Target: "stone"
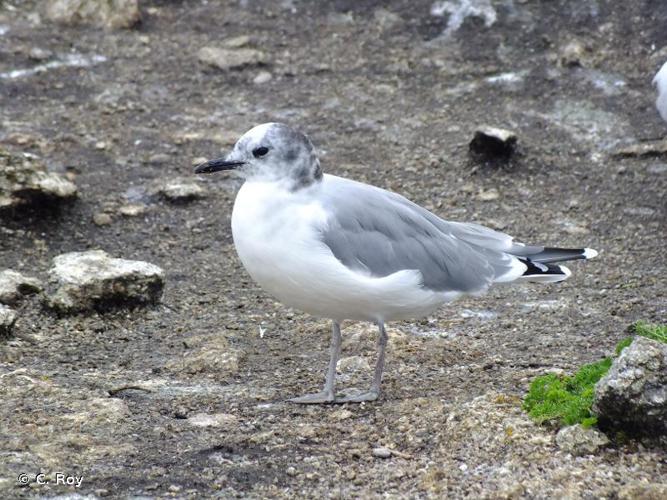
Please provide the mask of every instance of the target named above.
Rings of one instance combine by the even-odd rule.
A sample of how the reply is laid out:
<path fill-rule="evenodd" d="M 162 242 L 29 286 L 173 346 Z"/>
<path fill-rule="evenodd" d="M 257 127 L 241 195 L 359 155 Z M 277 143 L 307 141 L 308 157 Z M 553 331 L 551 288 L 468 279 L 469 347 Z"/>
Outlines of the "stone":
<path fill-rule="evenodd" d="M 91 25 L 108 29 L 116 29 L 131 28 L 137 24 L 141 18 L 138 0 L 48 0 L 45 10 L 46 17 L 52 21 L 69 25 Z"/>
<path fill-rule="evenodd" d="M 15 311 L 7 306 L 0 304 L 0 337 L 6 336 L 10 335 L 17 318 Z"/>
<path fill-rule="evenodd" d="M 609 444 L 609 440 L 606 435 L 596 429 L 583 427 L 580 423 L 562 428 L 556 435 L 556 443 L 560 449 L 575 456 L 581 456 L 594 454 Z"/>
<path fill-rule="evenodd" d="M 93 215 L 93 221 L 95 225 L 99 226 L 103 226 L 110 225 L 113 221 L 110 215 L 106 213 L 102 212 Z"/>
<path fill-rule="evenodd" d="M 593 411 L 598 417 L 599 426 L 603 429 L 620 430 L 631 435 L 639 435 L 659 439 L 667 433 L 667 344 L 648 338 L 637 336 L 633 341 L 614 361 L 606 375 L 596 384 Z"/>
<path fill-rule="evenodd" d="M 587 49 L 579 40 L 570 40 L 559 49 L 559 62 L 562 66 L 569 67 L 583 66 L 586 59 Z"/>
<path fill-rule="evenodd" d="M 357 371 L 370 371 L 370 366 L 368 362 L 365 357 L 359 356 L 351 356 L 339 359 L 337 363 L 336 368 L 339 373 L 343 373 Z"/>
<path fill-rule="evenodd" d="M 268 82 L 273 78 L 271 73 L 267 71 L 262 71 L 257 74 L 253 80 L 253 83 L 259 85 L 264 84 Z"/>
<path fill-rule="evenodd" d="M 151 155 L 148 159 L 148 163 L 156 165 L 160 165 L 170 163 L 168 162 L 172 161 L 172 156 L 168 154 L 164 153 L 158 153 Z"/>
<path fill-rule="evenodd" d="M 17 303 L 23 296 L 39 292 L 43 289 L 42 284 L 38 279 L 28 277 L 16 271 L 7 269 L 0 272 L 0 303 L 11 305 Z"/>
<path fill-rule="evenodd" d="M 12 209 L 27 205 L 33 205 L 43 202 L 58 202 L 70 200 L 77 196 L 77 186 L 57 173 L 48 172 L 44 164 L 31 155 L 19 155 L 0 148 L 0 209 Z"/>
<path fill-rule="evenodd" d="M 514 152 L 518 138 L 514 132 L 504 129 L 486 126 L 478 128 L 475 132 L 474 136 L 469 146 L 471 152 L 484 156 L 494 158 L 501 157 L 505 158 L 510 156 Z"/>
<path fill-rule="evenodd" d="M 52 269 L 49 271 L 51 292 L 47 301 L 50 307 L 60 312 L 68 313 L 120 305 L 155 304 L 160 300 L 164 284 L 164 271 L 157 266 L 146 262 L 113 258 L 100 249 L 82 252 L 73 252 L 60 255 L 54 258 Z"/>
<path fill-rule="evenodd" d="M 385 447 L 377 447 L 372 450 L 372 453 L 374 457 L 386 459 L 386 458 L 390 458 L 392 455 L 392 451 L 389 449 Z"/>
<path fill-rule="evenodd" d="M 236 425 L 238 421 L 237 417 L 231 414 L 219 413 L 214 414 L 198 413 L 189 417 L 188 418 L 188 422 L 192 425 L 198 427 L 224 427 Z"/>
<path fill-rule="evenodd" d="M 493 188 L 492 188 L 488 190 L 482 190 L 477 194 L 477 198 L 481 201 L 492 201 L 497 200 L 500 196 L 500 195 L 497 189 Z"/>
<path fill-rule="evenodd" d="M 243 67 L 264 64 L 268 63 L 268 56 L 263 52 L 255 49 L 245 48 L 228 49 L 215 47 L 203 47 L 199 51 L 197 56 L 200 62 L 217 68 L 226 71 L 243 68 Z"/>
<path fill-rule="evenodd" d="M 231 48 L 233 49 L 245 47 L 251 44 L 253 41 L 251 37 L 247 35 L 239 35 L 241 36 L 234 37 L 224 40 L 223 45 L 227 48 Z"/>
<path fill-rule="evenodd" d="M 141 215 L 146 212 L 146 206 L 142 204 L 126 204 L 118 208 L 118 214 L 128 217 L 135 217 Z"/>
<path fill-rule="evenodd" d="M 231 347 L 225 337 L 219 335 L 189 337 L 187 341 L 188 347 L 192 349 L 181 359 L 174 359 L 167 364 L 166 368 L 176 373 L 199 374 L 208 374 L 223 379 L 238 372 L 240 355 L 239 351 Z"/>
<path fill-rule="evenodd" d="M 31 60 L 38 61 L 43 61 L 48 59 L 52 57 L 53 53 L 49 50 L 38 47 L 34 47 L 29 50 L 28 56 Z"/>
<path fill-rule="evenodd" d="M 198 198 L 202 198 L 206 196 L 207 192 L 205 188 L 194 178 L 182 177 L 175 177 L 164 180 L 161 180 L 154 184 L 150 191 L 152 195 L 161 196 L 172 202 L 186 202 Z"/>
<path fill-rule="evenodd" d="M 643 142 L 622 147 L 619 148 L 613 153 L 615 157 L 623 158 L 626 157 L 645 158 L 654 157 L 667 157 L 667 137 L 666 139 L 662 139 Z"/>

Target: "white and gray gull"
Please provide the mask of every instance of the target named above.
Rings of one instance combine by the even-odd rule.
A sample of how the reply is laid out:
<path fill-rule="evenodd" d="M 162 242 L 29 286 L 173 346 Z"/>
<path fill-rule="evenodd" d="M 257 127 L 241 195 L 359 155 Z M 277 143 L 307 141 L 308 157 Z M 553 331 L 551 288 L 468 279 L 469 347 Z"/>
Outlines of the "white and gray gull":
<path fill-rule="evenodd" d="M 253 128 L 241 137 L 227 156 L 198 165 L 194 172 L 198 174 L 229 170 L 246 180 L 236 196 L 231 220 L 233 239 L 239 257 L 250 276 L 269 293 L 285 304 L 316 316 L 331 319 L 333 323 L 329 365 L 323 391 L 289 400 L 298 403 L 337 403 L 372 401 L 379 397 L 387 342 L 386 321 L 421 318 L 463 294 L 483 294 L 492 284 L 527 281 L 555 282 L 567 279 L 571 273 L 557 262 L 595 257 L 598 253 L 591 249 L 561 249 L 517 243 L 508 235 L 476 224 L 446 221 L 399 195 L 374 186 L 323 173 L 315 149 L 307 136 L 284 124 L 266 123 Z M 336 365 L 341 351 L 340 323 L 345 319 L 375 322 L 379 328 L 378 355 L 372 384 L 368 391 L 340 397 L 335 394 Z"/>

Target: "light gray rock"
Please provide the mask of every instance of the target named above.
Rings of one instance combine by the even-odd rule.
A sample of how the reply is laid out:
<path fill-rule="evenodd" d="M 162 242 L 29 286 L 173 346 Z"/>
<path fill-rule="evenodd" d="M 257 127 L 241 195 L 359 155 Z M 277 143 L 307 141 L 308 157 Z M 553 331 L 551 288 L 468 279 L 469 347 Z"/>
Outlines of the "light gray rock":
<path fill-rule="evenodd" d="M 111 29 L 131 28 L 139 22 L 141 17 L 139 8 L 138 0 L 49 0 L 46 5 L 45 12 L 47 18 L 53 21 L 69 25 L 86 24 Z"/>
<path fill-rule="evenodd" d="M 186 202 L 198 198 L 205 197 L 207 193 L 206 189 L 194 178 L 178 177 L 158 181 L 152 187 L 149 192 L 154 196 L 161 196 L 172 202 Z"/>
<path fill-rule="evenodd" d="M 238 421 L 237 417 L 231 414 L 221 413 L 208 414 L 204 413 L 198 413 L 189 417 L 188 418 L 188 422 L 192 425 L 198 427 L 231 427 L 237 425 Z"/>
<path fill-rule="evenodd" d="M 25 276 L 18 272 L 8 269 L 0 271 L 0 303 L 7 304 L 14 304 L 20 300 L 24 295 L 40 292 L 42 289 L 42 283 L 37 279 Z"/>
<path fill-rule="evenodd" d="M 95 225 L 100 226 L 105 226 L 110 225 L 113 221 L 112 217 L 108 214 L 104 212 L 100 212 L 93 215 L 93 221 Z"/>
<path fill-rule="evenodd" d="M 164 284 L 164 273 L 161 268 L 146 262 L 112 258 L 106 252 L 99 250 L 68 253 L 55 257 L 53 268 L 49 271 L 50 277 L 51 292 L 48 298 L 49 306 L 61 312 L 72 312 L 118 305 L 151 304 L 158 302 L 161 296 Z"/>
<path fill-rule="evenodd" d="M 372 450 L 372 453 L 374 457 L 386 459 L 386 458 L 390 458 L 392 454 L 391 450 L 385 447 L 377 447 Z"/>
<path fill-rule="evenodd" d="M 667 157 L 667 139 L 659 139 L 628 145 L 618 149 L 613 153 L 617 157 L 635 157 L 639 158 L 654 157 Z"/>
<path fill-rule="evenodd" d="M 588 53 L 590 53 L 590 49 L 585 46 L 580 40 L 572 39 L 559 48 L 559 63 L 563 66 L 567 67 L 584 66 L 587 59 L 589 59 Z"/>
<path fill-rule="evenodd" d="M 14 310 L 4 305 L 0 304 L 0 337 L 5 336 L 9 336 L 17 318 L 16 314 Z"/>
<path fill-rule="evenodd" d="M 370 365 L 366 358 L 362 356 L 352 356 L 339 359 L 336 366 L 336 370 L 340 373 L 347 373 L 359 371 L 370 371 Z"/>
<path fill-rule="evenodd" d="M 622 430 L 629 433 L 658 438 L 667 434 L 667 344 L 643 337 L 637 336 L 629 346 L 623 350 L 620 356 L 616 358 L 607 374 L 596 384 L 593 410 L 598 416 L 600 427 Z"/>
<path fill-rule="evenodd" d="M 560 449 L 575 456 L 580 456 L 594 454 L 609 444 L 609 439 L 601 432 L 593 428 L 587 428 L 579 424 L 562 428 L 556 435 L 556 442 Z"/>
<path fill-rule="evenodd" d="M 190 337 L 187 342 L 191 350 L 183 358 L 171 360 L 166 366 L 168 370 L 179 373 L 196 374 L 204 374 L 224 379 L 238 372 L 240 361 L 240 352 L 230 346 L 228 341 L 220 335 L 200 336 Z"/>
<path fill-rule="evenodd" d="M 261 85 L 269 82 L 273 77 L 271 73 L 266 71 L 260 71 L 255 77 L 253 80 L 253 84 Z"/>
<path fill-rule="evenodd" d="M 43 163 L 32 157 L 28 157 L 15 154 L 0 148 L 0 210 L 18 207 L 44 201 L 61 201 L 73 199 L 77 193 L 76 185 L 57 173 L 47 172 L 46 168 Z"/>
<path fill-rule="evenodd" d="M 268 62 L 268 56 L 262 51 L 250 48 L 243 48 L 229 49 L 214 47 L 204 47 L 198 51 L 198 57 L 199 61 L 210 66 L 216 67 L 224 71 L 239 69 L 246 66 L 264 64 Z"/>
<path fill-rule="evenodd" d="M 43 61 L 48 59 L 52 57 L 53 53 L 49 50 L 38 47 L 34 47 L 29 50 L 28 56 L 31 60 L 38 61 Z"/>
<path fill-rule="evenodd" d="M 238 48 L 246 47 L 252 44 L 254 40 L 250 36 L 246 35 L 242 35 L 235 37 L 224 40 L 223 45 L 227 48 L 235 49 Z"/>

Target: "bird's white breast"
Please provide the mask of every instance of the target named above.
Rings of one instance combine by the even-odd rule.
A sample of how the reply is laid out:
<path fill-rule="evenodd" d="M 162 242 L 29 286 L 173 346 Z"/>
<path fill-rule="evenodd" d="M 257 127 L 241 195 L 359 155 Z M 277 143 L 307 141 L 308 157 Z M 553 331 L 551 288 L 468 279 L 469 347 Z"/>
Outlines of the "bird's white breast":
<path fill-rule="evenodd" d="M 246 182 L 237 195 L 232 216 L 232 231 L 236 250 L 244 266 L 253 279 L 269 293 L 285 304 L 314 315 L 338 320 L 351 319 L 375 321 L 417 317 L 427 314 L 454 297 L 450 294 L 437 293 L 423 289 L 421 273 L 415 270 L 404 270 L 382 278 L 370 277 L 349 269 L 339 261 L 322 241 L 320 232 L 328 223 L 328 214 L 317 198 L 317 189 L 325 189 L 320 184 L 292 193 L 272 182 Z"/>

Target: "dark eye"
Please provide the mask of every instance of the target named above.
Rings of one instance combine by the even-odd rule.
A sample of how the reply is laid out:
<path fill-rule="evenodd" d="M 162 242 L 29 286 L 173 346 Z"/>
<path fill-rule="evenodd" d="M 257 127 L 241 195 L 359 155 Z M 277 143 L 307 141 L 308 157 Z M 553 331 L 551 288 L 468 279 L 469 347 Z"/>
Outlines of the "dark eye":
<path fill-rule="evenodd" d="M 268 152 L 270 150 L 266 147 L 259 147 L 255 149 L 254 148 L 253 153 L 254 157 L 257 158 L 265 156 Z"/>

